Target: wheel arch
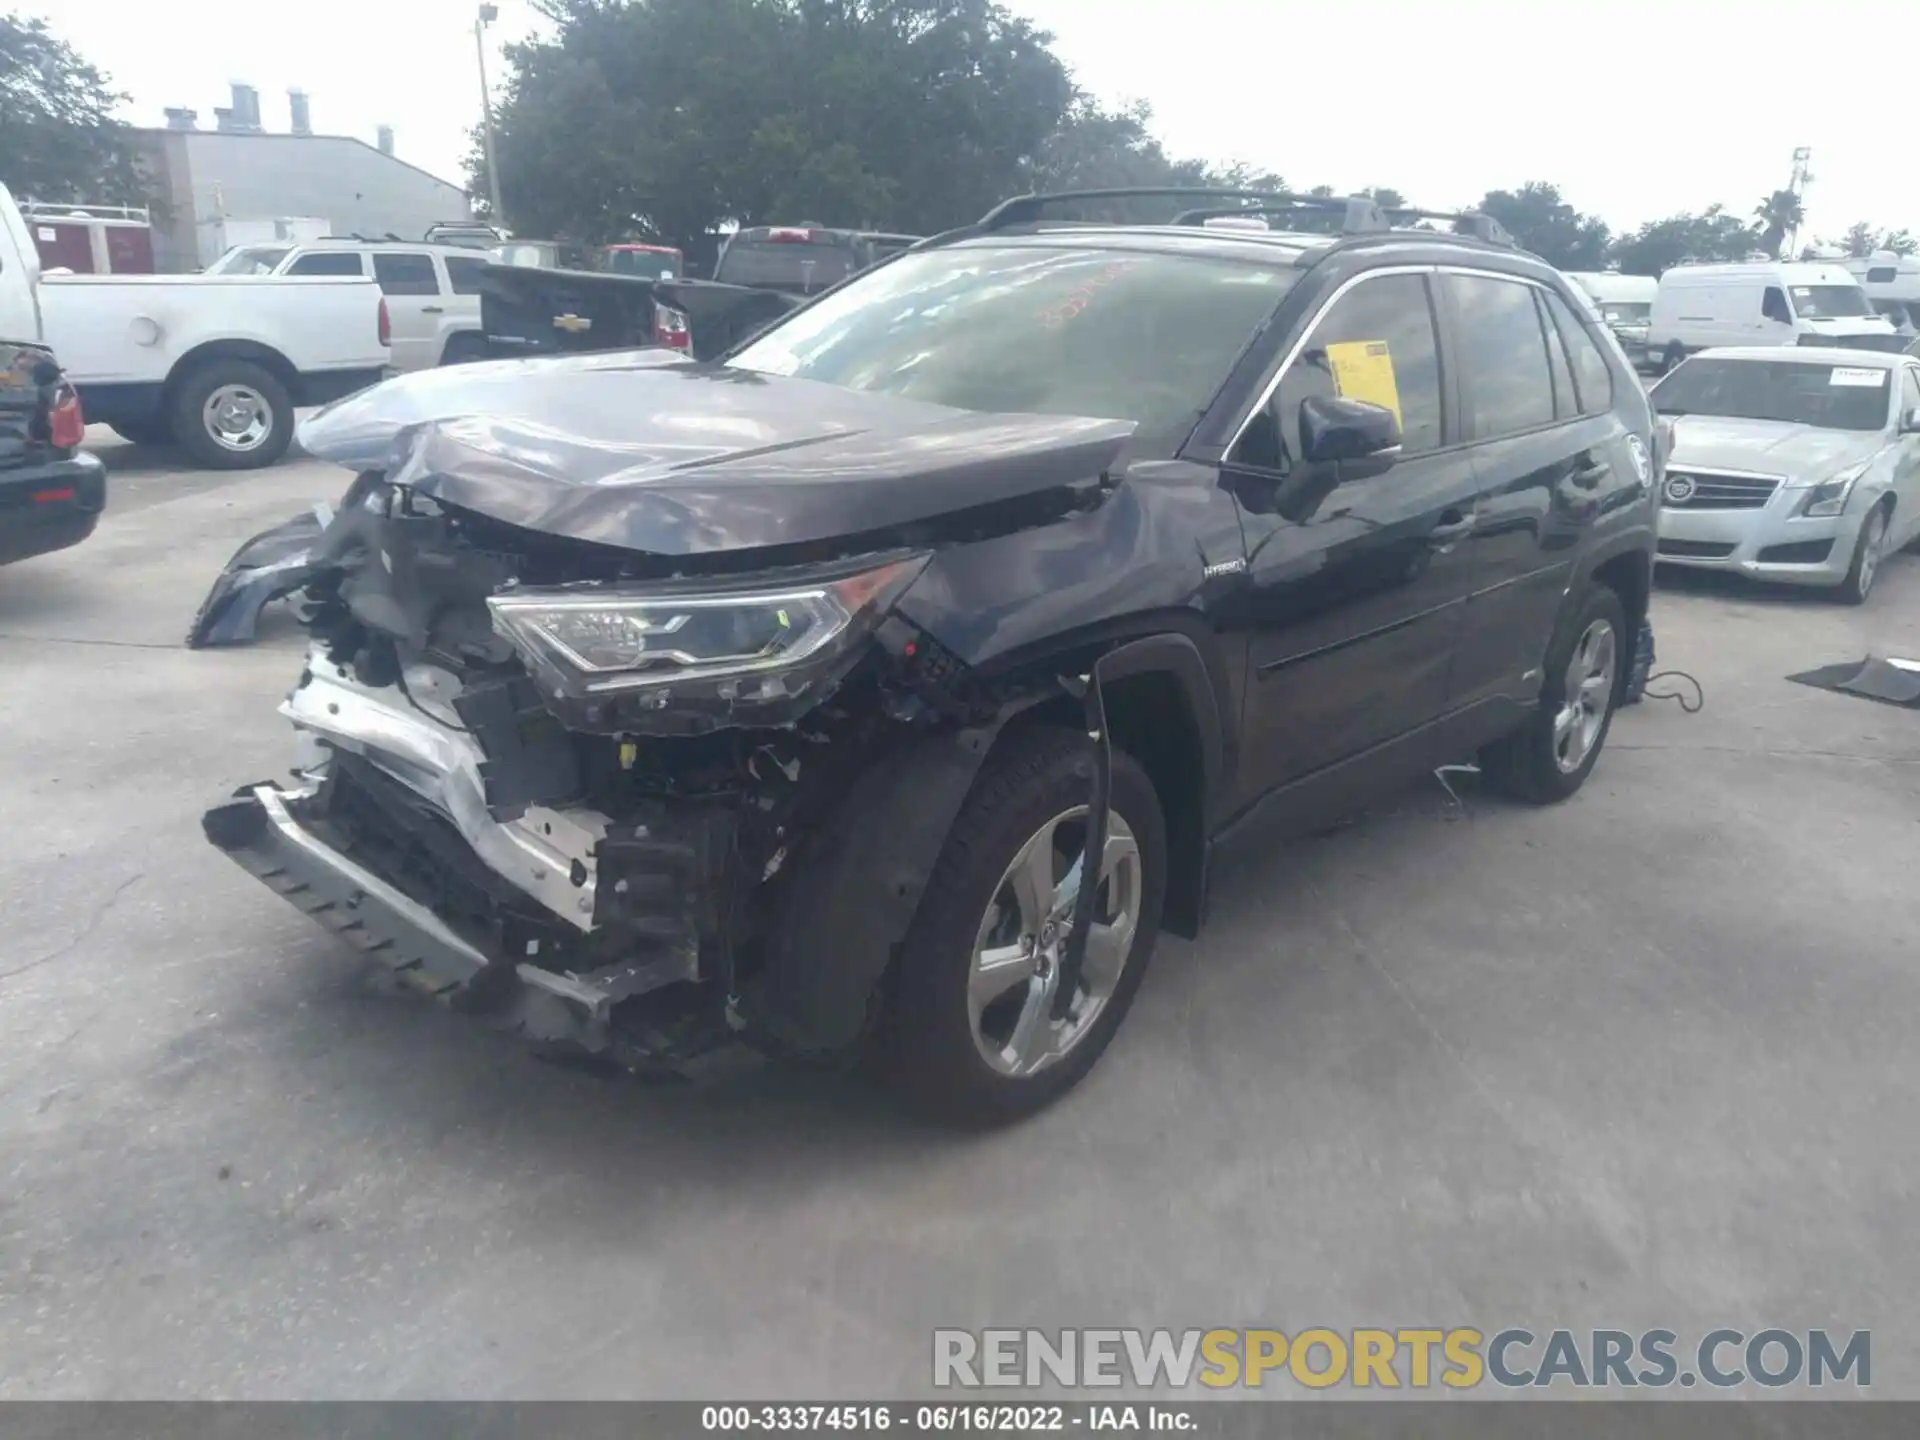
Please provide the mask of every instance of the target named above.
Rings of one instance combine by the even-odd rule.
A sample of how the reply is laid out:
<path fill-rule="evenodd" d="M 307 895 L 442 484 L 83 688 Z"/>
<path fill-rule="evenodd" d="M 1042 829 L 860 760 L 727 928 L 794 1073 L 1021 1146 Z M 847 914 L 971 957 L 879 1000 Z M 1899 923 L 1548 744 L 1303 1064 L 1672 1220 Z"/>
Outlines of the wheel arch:
<path fill-rule="evenodd" d="M 1161 927 L 1183 938 L 1196 938 L 1202 922 L 1206 884 L 1206 860 L 1216 794 L 1226 767 L 1226 736 L 1221 699 L 1198 646 L 1185 633 L 1163 632 L 1126 640 L 1096 657 L 1085 672 L 1098 674 L 1112 743 L 1127 752 L 1147 771 L 1160 802 L 1168 833 L 1168 886 Z M 1042 724 L 1083 727 L 1082 703 L 1063 694 L 1022 711 L 1006 729 Z"/>
<path fill-rule="evenodd" d="M 1157 632 L 1032 658 L 1003 680 L 1012 698 L 989 720 L 920 734 L 891 749 L 854 780 L 832 819 L 782 875 L 762 964 L 742 995 L 751 1019 L 776 1042 L 806 1052 L 834 1051 L 854 1041 L 874 1018 L 897 947 L 909 931 L 953 825 L 984 765 L 1009 734 L 1040 724 L 1085 732 L 1084 703 L 1064 693 L 1058 678 L 1098 674 L 1112 738 L 1149 771 L 1169 827 L 1168 892 L 1161 927 L 1189 939 L 1197 933 L 1203 910 L 1212 794 L 1227 761 L 1223 706 L 1199 646 L 1185 634 Z"/>
<path fill-rule="evenodd" d="M 299 380 L 297 369 L 285 355 L 272 347 L 258 341 L 229 338 L 203 342 L 184 353 L 175 361 L 163 383 L 164 403 L 170 407 L 188 377 L 209 363 L 222 360 L 241 361 L 254 364 L 267 371 L 287 390 L 290 399 L 296 394 Z"/>

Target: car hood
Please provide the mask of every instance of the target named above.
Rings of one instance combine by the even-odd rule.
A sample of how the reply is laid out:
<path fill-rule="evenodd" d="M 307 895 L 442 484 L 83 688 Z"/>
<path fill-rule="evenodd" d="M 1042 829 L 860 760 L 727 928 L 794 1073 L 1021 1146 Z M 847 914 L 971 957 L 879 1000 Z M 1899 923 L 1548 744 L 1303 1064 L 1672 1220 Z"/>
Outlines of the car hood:
<path fill-rule="evenodd" d="M 687 361 L 670 351 L 649 350 L 447 367 L 397 378 L 324 408 L 304 421 L 297 436 L 308 453 L 361 471 L 378 470 L 415 493 L 528 529 L 662 555 L 690 555 L 902 532 L 942 517 L 974 514 L 1038 496 L 1055 501 L 1054 515 L 1099 489 L 1135 427 L 1132 422 L 1098 418 L 979 413 L 807 381 Z M 1022 506 L 1029 523 L 1048 511 Z"/>
<path fill-rule="evenodd" d="M 1811 484 L 1826 480 L 1837 471 L 1874 455 L 1885 442 L 1880 433 L 1824 429 L 1796 423 L 1701 416 L 1681 416 L 1674 419 L 1674 449 L 1667 463 L 1670 471 L 1684 471 L 1690 468 L 1739 470 L 1787 477 L 1789 484 Z"/>

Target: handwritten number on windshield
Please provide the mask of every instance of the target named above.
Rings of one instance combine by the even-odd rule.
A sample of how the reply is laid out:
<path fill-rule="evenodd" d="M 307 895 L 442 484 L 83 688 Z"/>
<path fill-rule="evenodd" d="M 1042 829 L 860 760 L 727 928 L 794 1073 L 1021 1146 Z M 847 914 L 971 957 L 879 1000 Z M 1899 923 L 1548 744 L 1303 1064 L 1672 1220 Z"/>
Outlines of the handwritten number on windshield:
<path fill-rule="evenodd" d="M 1110 265 L 1078 286 L 1061 301 L 1041 309 L 1039 319 L 1044 328 L 1058 328 L 1083 313 L 1095 295 L 1118 279 L 1132 267 L 1132 262 L 1122 260 Z"/>

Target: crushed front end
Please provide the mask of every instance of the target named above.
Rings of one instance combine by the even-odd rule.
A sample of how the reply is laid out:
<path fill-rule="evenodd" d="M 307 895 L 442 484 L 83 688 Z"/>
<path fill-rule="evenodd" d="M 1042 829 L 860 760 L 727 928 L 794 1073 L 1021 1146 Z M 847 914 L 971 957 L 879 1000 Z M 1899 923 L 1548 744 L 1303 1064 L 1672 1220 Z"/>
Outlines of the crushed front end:
<path fill-rule="evenodd" d="M 1037 527 L 1105 504 L 1107 468 L 1132 427 L 1093 419 L 985 416 L 644 356 L 473 365 L 393 382 L 316 414 L 301 428 L 304 447 L 361 475 L 299 561 L 304 582 L 295 609 L 311 639 L 304 669 L 281 707 L 302 745 L 292 784 L 253 784 L 205 814 L 209 841 L 289 901 L 418 987 L 551 1042 L 625 1066 L 682 1067 L 738 1038 L 778 1052 L 837 1051 L 857 1040 L 996 728 L 1052 682 L 1004 678 L 989 684 L 896 609 L 941 547 Z"/>
<path fill-rule="evenodd" d="M 897 552 L 740 580 L 624 585 L 591 546 L 549 542 L 379 486 L 337 519 L 303 605 L 311 640 L 304 670 L 280 708 L 301 739 L 292 784 L 253 784 L 205 814 L 208 840 L 284 898 L 414 986 L 554 1043 L 631 1067 L 680 1067 L 744 1032 L 773 1049 L 780 1025 L 753 1026 L 750 981 L 766 972 L 767 928 L 778 920 L 784 866 L 807 838 L 824 832 L 859 776 L 940 717 L 914 693 L 906 663 L 872 642 L 890 603 L 925 561 Z"/>

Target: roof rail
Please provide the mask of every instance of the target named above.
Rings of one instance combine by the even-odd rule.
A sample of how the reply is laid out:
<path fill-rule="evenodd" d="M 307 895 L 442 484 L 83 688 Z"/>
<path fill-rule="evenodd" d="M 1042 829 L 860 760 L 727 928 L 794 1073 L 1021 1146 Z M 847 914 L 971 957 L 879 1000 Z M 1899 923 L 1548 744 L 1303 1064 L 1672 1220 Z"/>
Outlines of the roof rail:
<path fill-rule="evenodd" d="M 26 200 L 18 204 L 23 217 L 30 220 L 57 221 L 99 221 L 147 224 L 152 221 L 148 207 L 102 203 L 72 203 Z"/>
<path fill-rule="evenodd" d="M 1003 201 L 967 230 L 977 234 L 1040 221 L 1047 208 L 1094 200 L 1141 198 L 1186 198 L 1240 201 L 1239 205 L 1197 206 L 1178 213 L 1170 224 L 1196 224 L 1208 219 L 1240 214 L 1279 215 L 1305 213 L 1340 214 L 1343 233 L 1349 235 L 1386 232 L 1395 228 L 1393 220 L 1403 217 L 1452 221 L 1455 233 L 1490 243 L 1512 247 L 1515 241 L 1495 219 L 1476 211 L 1434 211 L 1401 206 L 1384 208 L 1367 196 L 1338 197 L 1302 195 L 1285 192 L 1206 187 L 1147 187 L 1142 186 L 1026 194 Z"/>

